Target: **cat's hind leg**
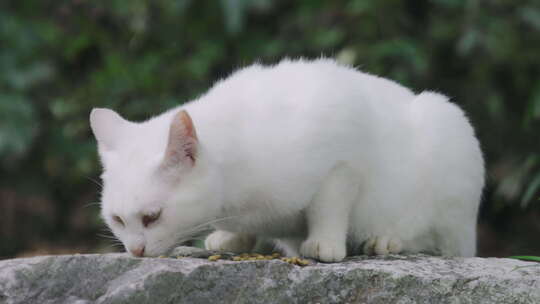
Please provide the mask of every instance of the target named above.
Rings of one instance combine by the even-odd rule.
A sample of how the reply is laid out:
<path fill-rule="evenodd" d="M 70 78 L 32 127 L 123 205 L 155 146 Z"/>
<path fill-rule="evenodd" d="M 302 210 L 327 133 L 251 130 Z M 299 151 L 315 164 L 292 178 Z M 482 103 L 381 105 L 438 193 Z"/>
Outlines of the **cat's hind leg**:
<path fill-rule="evenodd" d="M 338 163 L 331 171 L 324 181 L 321 187 L 306 210 L 306 215 L 308 227 L 308 235 L 306 240 L 302 244 L 300 248 L 300 254 L 305 257 L 314 258 L 324 262 L 337 262 L 342 260 L 346 255 L 346 241 L 349 224 L 349 219 L 352 205 L 358 194 L 359 183 L 353 171 L 344 163 Z"/>
<path fill-rule="evenodd" d="M 228 251 L 236 253 L 241 253 L 248 252 L 252 251 L 256 243 L 256 238 L 253 236 L 248 234 L 234 233 L 222 230 L 217 230 L 208 236 L 205 241 L 205 248 L 209 250 L 215 250 Z"/>
<path fill-rule="evenodd" d="M 290 257 L 299 256 L 299 249 L 302 243 L 302 239 L 294 238 L 284 238 L 280 239 L 276 239 L 275 242 L 275 247 L 280 251 L 286 256 Z"/>
<path fill-rule="evenodd" d="M 382 236 L 378 237 L 372 237 L 367 240 L 364 244 L 363 249 L 364 253 L 368 255 L 378 255 L 397 254 L 401 252 L 403 248 L 402 242 L 399 238 L 386 236 Z"/>
<path fill-rule="evenodd" d="M 437 251 L 443 256 L 452 256 L 471 257 L 475 256 L 476 250 L 476 221 L 471 221 L 471 223 L 463 223 L 461 227 L 456 226 L 444 228 L 438 228 L 436 235 Z"/>

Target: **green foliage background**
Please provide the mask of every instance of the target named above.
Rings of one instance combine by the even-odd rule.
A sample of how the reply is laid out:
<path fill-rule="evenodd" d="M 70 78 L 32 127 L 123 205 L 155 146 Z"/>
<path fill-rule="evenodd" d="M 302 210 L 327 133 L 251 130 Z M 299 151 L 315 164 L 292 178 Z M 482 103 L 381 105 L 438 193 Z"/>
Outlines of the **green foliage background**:
<path fill-rule="evenodd" d="M 539 1 L 469 0 L 362 0 L 340 1 L 301 0 L 297 1 L 275 0 L 168 1 L 162 0 L 101 1 L 3 0 L 0 4 L 0 212 L 4 213 L 0 226 L 0 257 L 35 253 L 105 250 L 96 234 L 103 225 L 98 218 L 98 206 L 90 203 L 98 200 L 99 187 L 91 181 L 99 179 L 99 165 L 87 118 L 92 107 L 110 107 L 132 120 L 144 119 L 195 97 L 236 68 L 257 61 L 273 63 L 284 57 L 335 57 L 369 72 L 393 79 L 418 91 L 430 89 L 445 93 L 466 110 L 476 129 L 486 155 L 488 170 L 488 186 L 483 204 L 479 229 L 481 255 L 540 254 L 537 236 L 540 231 L 539 193 L 540 187 L 540 5 Z"/>

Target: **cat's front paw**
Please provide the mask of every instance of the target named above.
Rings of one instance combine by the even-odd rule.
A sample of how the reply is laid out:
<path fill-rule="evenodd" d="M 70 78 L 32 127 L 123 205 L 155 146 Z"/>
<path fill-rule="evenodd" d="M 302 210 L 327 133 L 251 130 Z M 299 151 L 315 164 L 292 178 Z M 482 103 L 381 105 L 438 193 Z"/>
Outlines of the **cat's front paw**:
<path fill-rule="evenodd" d="M 372 237 L 367 240 L 364 244 L 364 253 L 368 255 L 378 255 L 397 254 L 402 251 L 402 243 L 400 239 L 393 237 L 384 236 L 380 237 Z"/>
<path fill-rule="evenodd" d="M 238 253 L 250 252 L 253 248 L 255 244 L 255 237 L 249 235 L 232 233 L 227 231 L 217 230 L 209 235 L 206 239 L 205 244 L 206 249 L 211 250 L 228 251 Z"/>
<path fill-rule="evenodd" d="M 312 258 L 319 260 L 323 262 L 340 262 L 345 258 L 346 254 L 346 246 L 344 242 L 339 242 L 329 239 L 314 239 L 310 238 L 303 242 L 300 248 L 300 254 L 305 257 Z"/>

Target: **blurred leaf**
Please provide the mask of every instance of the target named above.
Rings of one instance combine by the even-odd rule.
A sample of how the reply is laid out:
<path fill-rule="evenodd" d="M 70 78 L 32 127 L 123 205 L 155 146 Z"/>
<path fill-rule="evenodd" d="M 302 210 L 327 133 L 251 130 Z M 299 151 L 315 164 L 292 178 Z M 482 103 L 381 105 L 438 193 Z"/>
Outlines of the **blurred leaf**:
<path fill-rule="evenodd" d="M 535 193 L 537 196 L 540 189 L 540 173 L 538 173 L 527 186 L 522 198 L 521 202 L 521 206 L 523 207 L 527 207 L 527 206 L 530 202 L 532 200 L 535 198 Z"/>
<path fill-rule="evenodd" d="M 499 120 L 503 118 L 505 114 L 504 102 L 502 100 L 501 96 L 495 92 L 494 93 L 490 95 L 486 103 L 486 106 L 489 113 L 491 117 L 497 120 Z"/>
<path fill-rule="evenodd" d="M 346 65 L 353 66 L 356 60 L 357 55 L 353 48 L 346 48 L 344 49 L 343 49 L 337 54 L 336 59 L 339 63 Z"/>
<path fill-rule="evenodd" d="M 346 8 L 346 11 L 352 14 L 361 14 L 368 11 L 372 10 L 374 6 L 375 6 L 373 1 L 357 0 L 352 0 L 351 2 L 350 0 Z"/>
<path fill-rule="evenodd" d="M 469 55 L 478 43 L 480 34 L 477 30 L 473 29 L 469 29 L 460 39 L 457 45 L 457 49 L 459 54 L 463 56 L 464 55 Z"/>
<path fill-rule="evenodd" d="M 403 63 L 402 68 L 406 65 L 410 66 L 415 73 L 423 73 L 427 68 L 426 57 L 414 42 L 408 39 L 396 39 L 394 40 L 382 41 L 372 46 L 371 53 L 374 58 L 378 58 L 378 60 L 386 60 L 393 59 Z M 399 68 L 395 70 L 396 74 L 407 74 L 407 72 L 399 72 Z M 407 79 L 408 77 L 404 75 L 403 80 Z"/>
<path fill-rule="evenodd" d="M 535 30 L 540 31 L 540 10 L 536 8 L 530 6 L 527 6 L 519 8 L 518 13 L 523 21 L 534 28 Z"/>
<path fill-rule="evenodd" d="M 329 28 L 327 29 L 323 29 L 314 33 L 313 44 L 318 48 L 323 49 L 328 49 L 334 47 L 340 43 L 344 38 L 344 32 L 339 29 L 333 28 Z"/>
<path fill-rule="evenodd" d="M 36 120 L 32 106 L 28 100 L 21 95 L 9 94 L 0 94 L 0 157 L 5 164 L 21 157 L 28 149 L 37 130 L 38 124 Z"/>
<path fill-rule="evenodd" d="M 8 80 L 12 87 L 20 90 L 25 89 L 38 83 L 48 79 L 52 77 L 54 71 L 53 67 L 49 63 L 43 62 L 37 62 L 36 64 L 32 65 L 26 69 L 18 69 L 14 71 L 9 76 Z"/>
<path fill-rule="evenodd" d="M 432 0 L 434 3 L 439 5 L 454 9 L 459 8 L 464 6 L 466 2 L 466 0 Z"/>
<path fill-rule="evenodd" d="M 522 121 L 522 125 L 525 130 L 529 129 L 532 124 L 537 121 L 540 121 L 540 83 L 536 83 L 534 90 L 532 90 L 530 99 L 526 105 L 525 112 Z"/>
<path fill-rule="evenodd" d="M 223 8 L 224 19 L 226 28 L 228 33 L 232 34 L 236 34 L 240 32 L 243 27 L 246 10 L 250 0 L 221 0 L 221 4 Z"/>
<path fill-rule="evenodd" d="M 49 109 L 50 111 L 56 119 L 60 119 L 67 118 L 68 116 L 73 114 L 78 108 L 75 102 L 69 102 L 61 98 L 57 98 L 59 99 L 52 100 L 49 105 Z"/>
<path fill-rule="evenodd" d="M 533 170 L 540 160 L 539 155 L 532 154 L 527 157 L 523 163 L 514 166 L 499 183 L 496 190 L 496 195 L 503 197 L 506 199 L 511 201 L 520 198 L 524 188 L 527 184 L 527 178 L 532 170 Z"/>
<path fill-rule="evenodd" d="M 263 51 L 265 57 L 276 57 L 283 53 L 287 48 L 287 44 L 280 40 L 271 40 L 265 42 Z"/>
<path fill-rule="evenodd" d="M 530 102 L 530 108 L 529 112 L 531 117 L 534 119 L 540 119 L 540 84 L 538 84 L 535 91 L 534 92 Z"/>
<path fill-rule="evenodd" d="M 203 79 L 209 76 L 210 69 L 215 63 L 215 62 L 221 58 L 223 50 L 221 45 L 217 43 L 210 41 L 206 41 L 208 42 L 201 43 L 197 51 L 185 64 L 192 76 L 193 76 L 197 79 Z"/>
<path fill-rule="evenodd" d="M 76 59 L 76 56 L 83 50 L 89 47 L 93 42 L 90 36 L 86 35 L 80 35 L 69 41 L 69 42 L 64 50 L 64 54 L 69 61 Z"/>

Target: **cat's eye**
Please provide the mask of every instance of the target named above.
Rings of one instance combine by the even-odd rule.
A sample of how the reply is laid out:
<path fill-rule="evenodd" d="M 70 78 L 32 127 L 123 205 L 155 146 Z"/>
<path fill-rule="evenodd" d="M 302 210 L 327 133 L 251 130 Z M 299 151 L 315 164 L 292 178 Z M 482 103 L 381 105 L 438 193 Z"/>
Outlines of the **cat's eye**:
<path fill-rule="evenodd" d="M 126 226 L 125 225 L 123 221 L 119 216 L 115 215 L 112 216 L 114 217 L 112 217 L 114 221 L 122 226 Z"/>
<path fill-rule="evenodd" d="M 144 227 L 148 227 L 149 225 L 153 223 L 159 219 L 161 214 L 161 210 L 158 210 L 160 211 L 154 213 L 146 214 L 142 216 L 142 223 Z"/>

